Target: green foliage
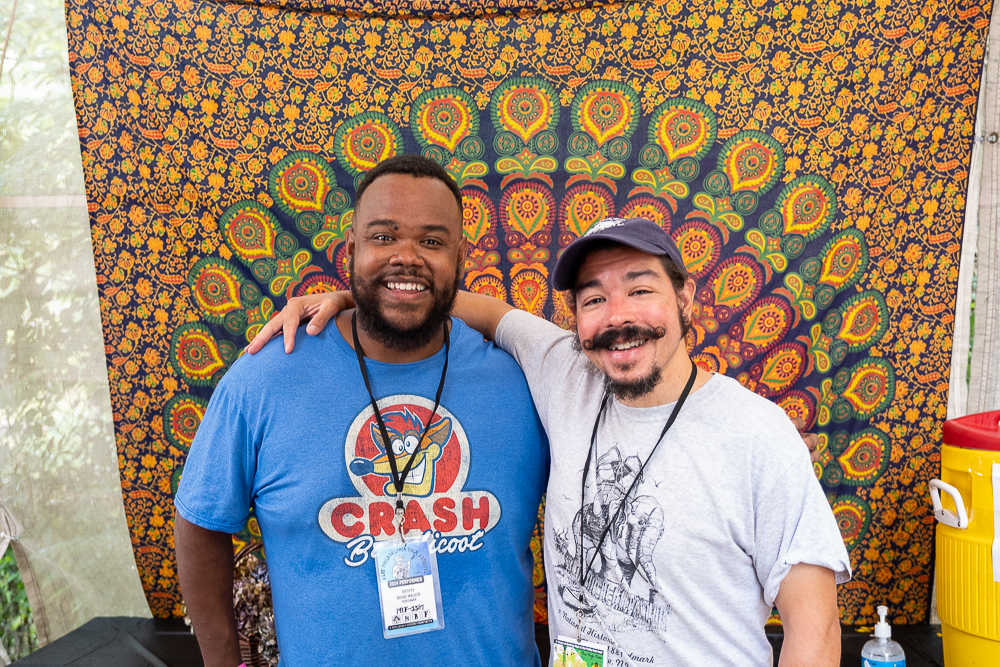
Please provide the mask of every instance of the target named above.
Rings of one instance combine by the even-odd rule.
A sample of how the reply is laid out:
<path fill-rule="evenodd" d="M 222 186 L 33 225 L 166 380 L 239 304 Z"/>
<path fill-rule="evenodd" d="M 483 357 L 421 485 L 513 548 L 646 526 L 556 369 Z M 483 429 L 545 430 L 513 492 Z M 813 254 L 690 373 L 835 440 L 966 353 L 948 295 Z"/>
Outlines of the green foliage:
<path fill-rule="evenodd" d="M 35 628 L 28 600 L 12 549 L 8 548 L 0 561 L 0 640 L 12 661 L 26 656 L 38 648 Z"/>

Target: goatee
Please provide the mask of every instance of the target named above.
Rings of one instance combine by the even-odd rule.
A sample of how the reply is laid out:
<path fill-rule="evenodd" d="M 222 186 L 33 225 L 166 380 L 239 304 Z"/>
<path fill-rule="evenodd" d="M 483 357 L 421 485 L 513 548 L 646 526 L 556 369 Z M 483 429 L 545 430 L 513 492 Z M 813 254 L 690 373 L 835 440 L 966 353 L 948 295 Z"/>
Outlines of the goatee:
<path fill-rule="evenodd" d="M 403 352 L 410 352 L 428 345 L 441 334 L 444 325 L 449 318 L 461 281 L 461 271 L 456 268 L 456 277 L 452 284 L 440 287 L 413 269 L 386 271 L 368 280 L 356 276 L 352 255 L 349 262 L 351 292 L 354 298 L 359 326 L 374 340 L 385 347 Z M 432 291 L 433 303 L 423 320 L 408 328 L 401 328 L 389 320 L 383 313 L 380 291 L 387 280 L 408 277 L 419 277 L 429 284 L 428 289 Z"/>
<path fill-rule="evenodd" d="M 654 366 L 645 377 L 630 381 L 618 381 L 605 374 L 604 382 L 605 390 L 621 401 L 634 401 L 651 394 L 660 382 L 662 371 L 661 366 Z"/>

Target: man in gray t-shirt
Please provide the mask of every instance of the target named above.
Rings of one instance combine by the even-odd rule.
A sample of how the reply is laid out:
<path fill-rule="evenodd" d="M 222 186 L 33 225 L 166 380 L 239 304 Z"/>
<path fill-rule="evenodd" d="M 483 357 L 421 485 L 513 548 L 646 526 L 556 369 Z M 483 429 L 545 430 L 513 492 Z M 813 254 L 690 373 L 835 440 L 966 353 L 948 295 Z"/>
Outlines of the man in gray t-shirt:
<path fill-rule="evenodd" d="M 839 584 L 849 578 L 849 561 L 838 529 L 797 433 L 781 409 L 722 374 L 708 377 L 691 393 L 647 465 L 643 467 L 676 403 L 639 407 L 612 397 L 605 407 L 592 451 L 587 451 L 605 390 L 605 377 L 574 347 L 575 337 L 542 319 L 514 310 L 501 319 L 495 342 L 514 356 L 523 369 L 550 443 L 551 463 L 546 502 L 545 567 L 549 589 L 550 636 L 577 636 L 578 613 L 582 612 L 581 638 L 610 645 L 620 664 L 715 665 L 771 665 L 771 651 L 762 628 L 776 599 L 787 629 L 782 658 L 792 658 L 796 611 L 784 604 L 790 592 L 782 583 L 796 564 L 816 565 L 817 593 L 803 593 L 806 614 L 824 613 L 836 657 L 840 650 L 834 576 Z M 824 633 L 803 627 L 810 650 L 821 649 Z M 580 556 L 590 567 L 580 604 Z M 831 652 L 812 664 L 840 664 Z M 590 461 L 583 500 L 580 487 L 588 456 Z M 611 520 L 620 503 L 624 509 Z"/>
<path fill-rule="evenodd" d="M 835 585 L 850 579 L 849 559 L 831 511 L 796 432 L 781 409 L 730 379 L 695 367 L 684 345 L 695 289 L 672 239 L 654 223 L 643 219 L 601 221 L 564 250 L 552 275 L 555 290 L 569 290 L 577 327 L 575 334 L 488 297 L 461 292 L 453 313 L 515 357 L 524 372 L 550 442 L 551 462 L 546 505 L 545 571 L 549 586 L 549 634 L 610 645 L 609 665 L 770 665 L 772 655 L 762 627 L 775 604 L 785 625 L 781 664 L 840 665 L 840 634 Z M 317 316 L 308 331 L 316 333 L 336 309 L 348 306 L 343 294 L 321 304 L 304 300 L 285 310 L 286 346 L 302 312 Z M 264 341 L 282 324 L 279 320 L 261 332 Z"/>

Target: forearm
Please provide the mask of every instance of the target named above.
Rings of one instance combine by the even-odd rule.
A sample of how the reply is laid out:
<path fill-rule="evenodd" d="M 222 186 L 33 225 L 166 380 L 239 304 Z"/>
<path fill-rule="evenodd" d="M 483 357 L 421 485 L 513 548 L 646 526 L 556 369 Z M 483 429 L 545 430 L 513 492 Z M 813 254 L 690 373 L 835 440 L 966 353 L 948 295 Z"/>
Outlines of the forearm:
<path fill-rule="evenodd" d="M 779 667 L 804 667 L 808 666 L 837 667 L 841 664 L 841 631 L 839 622 L 835 621 L 827 624 L 825 628 L 817 628 L 812 632 L 797 631 L 793 626 L 783 623 L 784 633 L 779 661 Z"/>
<path fill-rule="evenodd" d="M 464 321 L 468 326 L 482 334 L 486 339 L 491 341 L 495 339 L 496 329 L 500 321 L 513 307 L 501 300 L 463 290 L 459 291 L 452 311 L 452 315 Z"/>
<path fill-rule="evenodd" d="M 241 663 L 233 605 L 233 578 L 234 566 L 232 538 L 229 534 L 207 530 L 189 522 L 178 514 L 175 517 L 175 544 L 180 584 L 188 613 L 198 640 L 206 667 L 236 667 Z"/>
<path fill-rule="evenodd" d="M 782 582 L 775 602 L 782 620 L 784 635 L 778 667 L 804 667 L 809 666 L 836 667 L 840 666 L 841 638 L 834 574 L 828 569 L 814 565 L 798 564 L 793 566 Z"/>

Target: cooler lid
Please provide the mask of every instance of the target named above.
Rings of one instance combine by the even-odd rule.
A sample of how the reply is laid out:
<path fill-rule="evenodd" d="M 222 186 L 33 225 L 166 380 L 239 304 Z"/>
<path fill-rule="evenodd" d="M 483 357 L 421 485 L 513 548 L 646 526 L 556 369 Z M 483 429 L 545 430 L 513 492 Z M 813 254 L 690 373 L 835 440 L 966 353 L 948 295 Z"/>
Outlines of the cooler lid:
<path fill-rule="evenodd" d="M 980 413 L 945 421 L 943 425 L 943 439 L 944 443 L 955 447 L 984 450 L 1000 451 L 1000 410 Z"/>

